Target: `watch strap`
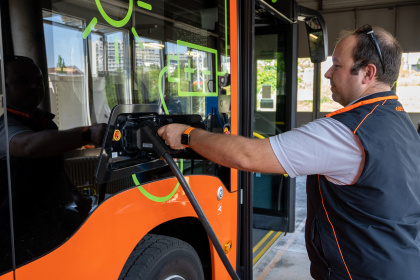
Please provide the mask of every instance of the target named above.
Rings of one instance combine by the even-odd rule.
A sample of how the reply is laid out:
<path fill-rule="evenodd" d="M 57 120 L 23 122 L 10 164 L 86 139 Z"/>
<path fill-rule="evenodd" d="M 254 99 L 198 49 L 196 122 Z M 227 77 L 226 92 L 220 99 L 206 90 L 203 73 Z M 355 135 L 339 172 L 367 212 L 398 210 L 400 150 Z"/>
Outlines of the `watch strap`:
<path fill-rule="evenodd" d="M 186 129 L 183 133 L 184 134 L 189 135 L 191 131 L 195 129 L 195 127 L 190 127 Z"/>
<path fill-rule="evenodd" d="M 186 129 L 183 133 L 181 137 L 181 141 L 182 145 L 183 145 L 188 148 L 190 143 L 189 144 L 190 140 L 190 135 L 191 131 L 195 129 L 194 127 L 190 127 Z"/>

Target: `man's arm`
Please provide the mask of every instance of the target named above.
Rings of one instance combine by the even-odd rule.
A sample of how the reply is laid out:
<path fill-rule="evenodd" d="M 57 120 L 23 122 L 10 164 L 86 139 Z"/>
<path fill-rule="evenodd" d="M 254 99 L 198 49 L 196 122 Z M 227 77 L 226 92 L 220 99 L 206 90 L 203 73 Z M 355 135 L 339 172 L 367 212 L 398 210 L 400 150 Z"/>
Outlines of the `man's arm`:
<path fill-rule="evenodd" d="M 11 139 L 9 145 L 10 155 L 17 157 L 46 157 L 59 155 L 82 146 L 88 144 L 82 137 L 82 131 L 84 127 L 78 127 L 72 129 L 59 131 L 51 130 L 36 132 L 23 132 L 16 135 Z M 89 127 L 91 141 L 87 141 L 97 146 L 101 145 L 106 128 L 106 124 L 98 124 Z"/>
<path fill-rule="evenodd" d="M 239 136 L 212 133 L 199 129 L 194 129 L 190 134 L 190 142 L 189 147 L 204 157 L 218 164 L 229 167 L 247 171 L 266 173 L 275 173 L 286 174 L 285 170 L 278 160 L 273 151 L 270 144 L 269 139 L 251 139 Z M 182 149 L 186 148 L 181 143 L 181 135 L 189 126 L 181 124 L 170 124 L 159 129 L 158 133 L 172 149 Z"/>

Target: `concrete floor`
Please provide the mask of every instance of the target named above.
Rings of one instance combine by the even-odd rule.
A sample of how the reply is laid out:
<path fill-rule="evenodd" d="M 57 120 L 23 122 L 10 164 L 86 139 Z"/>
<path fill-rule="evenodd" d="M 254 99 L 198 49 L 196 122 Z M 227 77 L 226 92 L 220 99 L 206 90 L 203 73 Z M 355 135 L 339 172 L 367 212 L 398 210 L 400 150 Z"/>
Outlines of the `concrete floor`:
<path fill-rule="evenodd" d="M 294 233 L 283 234 L 272 246 L 272 247 L 254 266 L 253 280 L 279 280 L 283 279 L 288 280 L 312 280 L 309 270 L 310 264 L 306 251 L 304 236 L 304 230 L 306 218 L 306 193 L 305 188 L 306 180 L 306 176 L 296 178 L 296 227 Z"/>

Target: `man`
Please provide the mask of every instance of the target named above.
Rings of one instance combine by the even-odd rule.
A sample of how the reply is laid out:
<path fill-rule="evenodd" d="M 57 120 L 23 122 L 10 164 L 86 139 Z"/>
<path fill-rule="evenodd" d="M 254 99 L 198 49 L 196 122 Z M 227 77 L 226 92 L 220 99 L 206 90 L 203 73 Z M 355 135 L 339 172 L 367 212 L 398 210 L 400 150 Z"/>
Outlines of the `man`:
<path fill-rule="evenodd" d="M 9 147 L 12 192 L 16 258 L 18 264 L 22 263 L 49 251 L 70 236 L 86 217 L 91 209 L 91 203 L 78 192 L 67 176 L 64 166 L 63 153 L 90 143 L 101 145 L 106 126 L 102 124 L 59 131 L 57 126 L 52 120 L 55 116 L 36 107 L 41 103 L 45 92 L 42 73 L 39 67 L 29 58 L 18 56 L 7 56 L 5 60 L 6 95 L 7 105 L 6 109 L 8 134 L 5 133 L 5 115 L 0 116 L 0 170 L 5 171 L 7 166 L 6 155 Z M 6 214 L 8 208 L 6 172 L 1 172 L 0 181 L 0 216 L 2 220 L 10 218 Z M 1 233 L 3 244 L 10 238 L 10 230 L 2 222 Z M 73 203 L 77 204 L 76 212 L 68 208 Z M 0 255 L 0 260 L 5 257 Z"/>
<path fill-rule="evenodd" d="M 189 147 L 209 159 L 223 165 L 249 171 L 288 174 L 293 177 L 308 174 L 307 185 L 308 206 L 305 237 L 308 254 L 311 261 L 311 275 L 316 279 L 417 279 L 420 266 L 420 252 L 418 242 L 420 227 L 420 141 L 415 128 L 391 89 L 398 77 L 402 50 L 394 38 L 386 30 L 366 26 L 347 34 L 337 43 L 333 56 L 333 65 L 324 76 L 330 80 L 333 100 L 346 107 L 300 128 L 266 139 L 248 139 L 238 136 L 219 135 L 177 124 L 168 125 L 159 129 L 158 134 L 174 149 L 183 149 L 180 139 L 182 134 L 190 134 Z"/>

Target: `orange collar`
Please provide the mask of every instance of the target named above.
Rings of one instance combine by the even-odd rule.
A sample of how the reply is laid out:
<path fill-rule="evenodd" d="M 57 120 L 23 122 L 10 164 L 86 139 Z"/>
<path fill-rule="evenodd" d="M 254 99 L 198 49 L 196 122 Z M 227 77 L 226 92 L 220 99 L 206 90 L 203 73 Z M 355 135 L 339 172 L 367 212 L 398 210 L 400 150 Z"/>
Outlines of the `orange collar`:
<path fill-rule="evenodd" d="M 25 118 L 31 118 L 31 116 L 29 114 L 25 113 L 22 112 L 14 109 L 8 108 L 7 107 L 7 111 L 16 115 L 18 115 Z"/>
<path fill-rule="evenodd" d="M 374 103 L 385 100 L 394 99 L 398 99 L 398 96 L 394 95 L 391 96 L 379 97 L 366 100 L 362 101 L 356 103 L 345 107 L 341 109 L 335 111 L 326 115 L 326 117 L 331 117 L 338 114 L 346 112 L 358 107 L 368 104 Z"/>

